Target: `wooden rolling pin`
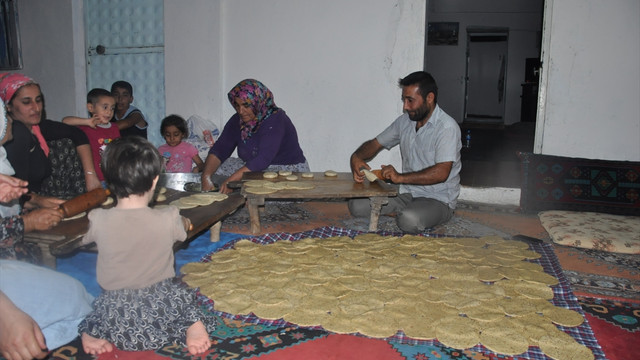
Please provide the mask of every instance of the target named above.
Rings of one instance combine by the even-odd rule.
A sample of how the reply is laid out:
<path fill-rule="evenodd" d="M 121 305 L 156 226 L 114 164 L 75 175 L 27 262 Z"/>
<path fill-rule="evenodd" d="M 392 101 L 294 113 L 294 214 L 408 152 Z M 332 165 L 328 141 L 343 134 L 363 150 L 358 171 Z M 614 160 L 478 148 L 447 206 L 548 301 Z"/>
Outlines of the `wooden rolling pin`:
<path fill-rule="evenodd" d="M 111 193 L 108 189 L 99 188 L 80 195 L 65 202 L 60 205 L 59 210 L 65 218 L 71 217 L 94 208 L 98 206 L 104 202 Z"/>

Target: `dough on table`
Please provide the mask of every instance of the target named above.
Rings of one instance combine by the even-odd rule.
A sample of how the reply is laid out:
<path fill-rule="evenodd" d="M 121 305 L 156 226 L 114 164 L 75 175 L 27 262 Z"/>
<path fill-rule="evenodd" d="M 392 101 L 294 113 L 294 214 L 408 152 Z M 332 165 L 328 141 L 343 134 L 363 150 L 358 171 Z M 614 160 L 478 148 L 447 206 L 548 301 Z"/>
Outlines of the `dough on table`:
<path fill-rule="evenodd" d="M 285 177 L 293 174 L 292 173 L 292 172 L 288 170 L 281 170 L 277 173 L 281 176 L 285 176 Z"/>
<path fill-rule="evenodd" d="M 314 176 L 315 175 L 311 172 L 306 172 L 301 174 L 301 177 L 306 178 L 313 178 Z"/>
<path fill-rule="evenodd" d="M 115 202 L 114 201 L 113 197 L 109 196 L 101 205 L 102 206 L 108 206 Z"/>
<path fill-rule="evenodd" d="M 170 205 L 173 205 L 179 208 L 180 209 L 187 209 L 196 207 L 198 205 L 194 203 L 187 203 L 182 200 L 182 197 L 181 199 L 175 200 L 170 203 Z"/>
<path fill-rule="evenodd" d="M 85 216 L 86 214 L 86 212 L 82 212 L 78 214 L 70 217 L 64 218 L 63 217 L 62 221 L 65 221 L 77 219 Z"/>
<path fill-rule="evenodd" d="M 331 170 L 327 170 L 324 172 L 324 176 L 331 177 L 335 177 L 339 174 L 335 171 Z"/>
<path fill-rule="evenodd" d="M 276 189 L 264 187 L 247 187 L 245 190 L 245 192 L 253 194 L 269 194 L 277 192 L 278 190 Z"/>
<path fill-rule="evenodd" d="M 268 179 L 272 179 L 277 177 L 278 175 L 278 173 L 269 171 L 263 173 L 263 178 Z"/>

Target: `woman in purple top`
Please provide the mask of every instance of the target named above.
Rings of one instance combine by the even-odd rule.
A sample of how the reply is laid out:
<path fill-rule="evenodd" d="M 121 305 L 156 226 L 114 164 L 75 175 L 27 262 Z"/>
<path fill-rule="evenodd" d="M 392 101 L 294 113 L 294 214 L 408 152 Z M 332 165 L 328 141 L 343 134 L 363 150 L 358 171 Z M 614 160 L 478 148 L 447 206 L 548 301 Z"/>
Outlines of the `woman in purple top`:
<path fill-rule="evenodd" d="M 220 184 L 220 192 L 227 193 L 231 191 L 227 186 L 228 182 L 241 180 L 243 172 L 252 171 L 272 171 L 287 170 L 301 172 L 309 172 L 309 167 L 298 141 L 296 129 L 285 111 L 275 105 L 272 92 L 259 81 L 252 79 L 245 79 L 236 85 L 228 94 L 228 98 L 236 112 L 227 123 L 218 139 L 209 151 L 202 174 L 202 190 L 211 190 L 214 182 Z M 229 157 L 237 147 L 239 159 Z"/>

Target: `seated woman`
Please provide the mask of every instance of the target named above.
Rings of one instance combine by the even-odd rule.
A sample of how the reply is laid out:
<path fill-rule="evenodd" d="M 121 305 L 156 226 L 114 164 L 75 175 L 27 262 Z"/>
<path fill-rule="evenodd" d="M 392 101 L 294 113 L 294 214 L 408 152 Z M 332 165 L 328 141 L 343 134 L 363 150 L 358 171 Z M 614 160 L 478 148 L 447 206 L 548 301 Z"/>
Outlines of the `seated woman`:
<path fill-rule="evenodd" d="M 24 212 L 19 203 L 18 198 L 26 193 L 27 182 L 10 176 L 15 172 L 6 158 L 6 153 L 3 144 L 12 139 L 12 122 L 10 118 L 5 117 L 4 105 L 0 105 L 0 196 L 0 213 L 2 226 L 0 236 L 0 259 L 15 259 L 37 264 L 42 262 L 40 248 L 36 244 L 24 242 L 24 234 L 31 231 L 50 229 L 61 221 L 62 215 L 57 209 L 63 200 L 31 194 L 29 200 L 24 203 Z"/>
<path fill-rule="evenodd" d="M 309 166 L 299 144 L 296 130 L 292 122 L 283 109 L 277 107 L 274 102 L 272 92 L 259 81 L 252 79 L 245 79 L 236 85 L 228 94 L 228 99 L 236 111 L 226 124 L 219 138 L 211 148 L 207 157 L 202 175 L 202 189 L 206 191 L 214 187 L 213 183 L 221 184 L 220 192 L 227 193 L 232 191 L 227 187 L 228 182 L 241 180 L 243 173 L 251 171 L 272 171 L 287 170 L 301 172 L 309 172 Z M 240 159 L 229 158 L 236 148 Z"/>
<path fill-rule="evenodd" d="M 0 97 L 3 101 L 7 111 L 7 115 L 14 120 L 13 140 L 6 145 L 7 157 L 15 171 L 15 176 L 29 182 L 29 188 L 31 192 L 60 197 L 72 197 L 88 190 L 92 190 L 101 186 L 95 172 L 90 147 L 87 137 L 80 129 L 55 121 L 44 119 L 44 99 L 39 86 L 34 80 L 21 74 L 13 73 L 0 73 Z M 74 143 L 77 155 L 68 152 L 64 147 L 65 142 L 60 139 L 68 139 Z M 49 147 L 59 143 L 63 148 L 59 150 Z M 46 191 L 53 187 L 59 190 Z M 55 178 L 51 179 L 52 171 Z M 52 164 L 57 165 L 52 170 Z M 67 167 L 61 168 L 64 163 Z M 44 186 L 48 183 L 53 185 Z"/>

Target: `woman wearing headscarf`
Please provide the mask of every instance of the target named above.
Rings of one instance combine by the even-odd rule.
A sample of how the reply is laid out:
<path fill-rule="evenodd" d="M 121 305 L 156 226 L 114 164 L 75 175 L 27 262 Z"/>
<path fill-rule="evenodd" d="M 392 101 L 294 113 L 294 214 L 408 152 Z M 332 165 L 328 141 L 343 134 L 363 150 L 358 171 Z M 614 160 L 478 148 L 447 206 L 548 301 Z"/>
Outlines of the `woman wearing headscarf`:
<path fill-rule="evenodd" d="M 12 119 L 5 116 L 4 104 L 0 104 L 0 193 L 0 212 L 2 227 L 0 231 L 0 259 L 13 259 L 38 264 L 42 262 L 40 248 L 35 243 L 24 242 L 24 233 L 36 230 L 47 230 L 58 224 L 63 216 L 57 209 L 62 200 L 30 194 L 21 208 L 19 198 L 26 193 L 27 182 L 13 177 L 14 171 L 7 159 L 4 144 L 12 140 Z"/>
<path fill-rule="evenodd" d="M 258 80 L 246 79 L 236 85 L 228 94 L 229 101 L 236 111 L 226 124 L 220 136 L 211 148 L 207 157 L 202 175 L 202 190 L 210 190 L 215 182 L 221 184 L 220 191 L 226 193 L 231 191 L 227 186 L 228 182 L 241 180 L 243 173 L 251 171 L 271 171 L 288 170 L 294 172 L 309 172 L 309 166 L 299 144 L 296 129 L 284 110 L 275 105 L 272 92 Z M 236 148 L 239 158 L 229 158 Z"/>
<path fill-rule="evenodd" d="M 96 174 L 92 159 L 90 146 L 86 135 L 78 128 L 55 121 L 44 119 L 44 99 L 39 84 L 27 76 L 16 73 L 0 73 L 0 97 L 6 107 L 7 116 L 14 120 L 13 140 L 6 145 L 7 156 L 15 172 L 15 176 L 29 182 L 29 191 L 59 197 L 69 198 L 101 186 Z M 56 148 L 51 148 L 51 143 Z"/>

